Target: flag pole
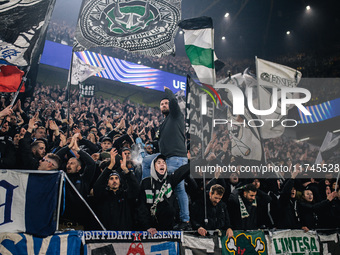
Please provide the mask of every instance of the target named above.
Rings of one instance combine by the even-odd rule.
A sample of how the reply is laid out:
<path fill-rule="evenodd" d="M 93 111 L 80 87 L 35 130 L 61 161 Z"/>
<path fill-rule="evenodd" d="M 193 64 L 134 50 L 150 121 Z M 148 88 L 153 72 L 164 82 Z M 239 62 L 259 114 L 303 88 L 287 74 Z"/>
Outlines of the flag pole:
<path fill-rule="evenodd" d="M 70 66 L 68 75 L 67 90 L 68 100 L 67 117 L 68 126 L 67 127 L 67 137 L 70 137 L 70 109 L 71 87 L 72 68 L 73 64 L 74 48 L 75 47 L 72 47 L 71 63 Z"/>
<path fill-rule="evenodd" d="M 12 107 L 13 107 L 16 100 L 19 94 L 22 87 L 27 80 L 27 76 L 30 70 L 31 66 L 29 65 L 27 68 L 27 69 L 23 77 L 22 78 L 21 82 L 16 92 L 15 93 L 15 94 L 10 105 Z"/>
<path fill-rule="evenodd" d="M 65 173 L 64 171 L 60 170 L 61 176 L 60 174 L 60 178 L 59 195 L 57 209 L 57 219 L 56 230 L 59 230 L 59 225 L 60 211 L 62 195 L 62 192 L 64 183 Z"/>
<path fill-rule="evenodd" d="M 203 172 L 203 190 L 204 208 L 204 221 L 205 227 L 206 229 L 208 222 L 207 213 L 207 209 L 206 192 L 206 179 L 205 172 Z M 204 141 L 203 122 L 203 118 L 202 111 L 200 111 L 200 121 L 201 127 L 202 133 L 201 131 L 202 147 L 201 145 L 202 153 L 202 157 L 204 160 L 205 156 L 204 154 L 205 150 Z M 202 105 L 201 106 L 202 108 Z"/>
<path fill-rule="evenodd" d="M 97 216 L 89 205 L 73 184 L 67 175 L 68 174 L 65 174 L 65 178 L 67 182 L 68 182 L 71 187 L 83 202 L 89 210 L 101 227 L 105 232 L 106 230 L 106 229 Z"/>

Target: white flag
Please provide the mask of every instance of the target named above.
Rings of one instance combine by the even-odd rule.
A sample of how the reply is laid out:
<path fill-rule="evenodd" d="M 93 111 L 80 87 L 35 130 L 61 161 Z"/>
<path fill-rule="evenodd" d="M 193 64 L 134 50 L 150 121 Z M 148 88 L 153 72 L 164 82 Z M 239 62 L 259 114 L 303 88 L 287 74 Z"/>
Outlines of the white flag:
<path fill-rule="evenodd" d="M 104 70 L 106 68 L 93 66 L 85 63 L 79 58 L 77 56 L 74 52 L 73 54 L 72 72 L 71 79 L 71 84 L 74 85 L 78 85 L 78 82 L 82 82 L 91 76 L 95 75 L 95 74 Z"/>
<path fill-rule="evenodd" d="M 327 133 L 322 144 L 320 148 L 320 150 L 316 159 L 315 164 L 320 164 L 324 159 L 325 161 L 331 157 L 335 149 L 336 150 L 340 145 L 340 136 L 339 134 L 335 134 L 331 132 L 327 132 Z"/>
<path fill-rule="evenodd" d="M 279 88 L 288 87 L 293 88 L 297 86 L 300 81 L 302 76 L 301 72 L 300 72 L 295 69 L 282 65 L 261 59 L 257 58 L 256 59 L 257 76 L 258 86 L 258 105 L 256 109 L 261 110 L 270 110 L 273 104 L 272 100 L 273 96 L 273 92 L 272 88 Z M 274 112 L 270 114 L 266 115 L 261 115 L 260 118 L 264 120 L 264 124 L 261 128 L 261 137 L 265 139 L 278 137 L 282 135 L 284 131 L 284 126 L 280 125 L 282 120 L 286 119 L 286 115 L 281 115 L 281 93 L 277 93 L 277 100 L 278 98 L 277 106 Z M 286 96 L 288 98 L 293 98 L 293 93 L 287 93 Z M 272 119 L 279 120 L 274 122 L 270 121 L 265 121 L 265 119 Z M 287 106 L 287 110 L 291 108 L 291 106 Z M 256 105 L 256 102 L 253 103 Z"/>

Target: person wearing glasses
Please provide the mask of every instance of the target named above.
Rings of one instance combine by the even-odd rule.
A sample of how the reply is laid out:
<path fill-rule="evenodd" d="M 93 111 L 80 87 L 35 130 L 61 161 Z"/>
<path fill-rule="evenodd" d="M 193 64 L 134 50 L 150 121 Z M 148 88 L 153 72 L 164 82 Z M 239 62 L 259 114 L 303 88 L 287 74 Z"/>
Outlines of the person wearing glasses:
<path fill-rule="evenodd" d="M 60 157 L 52 153 L 48 153 L 39 161 L 39 165 L 38 170 L 57 170 L 59 169 L 60 161 Z"/>

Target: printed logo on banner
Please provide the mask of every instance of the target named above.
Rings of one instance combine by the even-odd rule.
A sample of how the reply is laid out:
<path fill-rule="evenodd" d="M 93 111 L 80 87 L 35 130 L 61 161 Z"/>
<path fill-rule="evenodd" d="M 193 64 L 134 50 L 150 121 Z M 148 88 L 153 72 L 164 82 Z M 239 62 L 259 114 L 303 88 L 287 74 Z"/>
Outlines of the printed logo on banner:
<path fill-rule="evenodd" d="M 78 38 L 79 43 L 86 47 L 82 41 L 84 39 L 90 44 L 109 47 L 118 47 L 130 51 L 142 51 L 148 55 L 156 55 L 161 54 L 172 49 L 172 46 L 166 43 L 173 41 L 173 36 L 177 28 L 177 23 L 180 18 L 180 1 L 166 1 L 162 0 L 154 1 L 110 1 L 92 0 L 87 2 L 82 11 L 79 21 L 79 27 L 82 37 Z"/>
<path fill-rule="evenodd" d="M 253 243 L 251 235 L 247 235 L 244 233 L 242 233 L 234 237 L 229 238 L 225 243 L 225 246 L 227 250 L 233 254 L 237 255 L 246 254 L 261 254 L 265 252 L 266 248 L 265 244 L 262 240 L 261 237 L 257 237 Z"/>

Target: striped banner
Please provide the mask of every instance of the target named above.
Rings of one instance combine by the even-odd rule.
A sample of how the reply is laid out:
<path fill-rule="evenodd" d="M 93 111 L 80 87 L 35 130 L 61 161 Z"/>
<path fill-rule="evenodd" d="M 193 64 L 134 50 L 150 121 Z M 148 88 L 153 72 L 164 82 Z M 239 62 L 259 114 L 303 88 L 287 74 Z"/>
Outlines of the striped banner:
<path fill-rule="evenodd" d="M 126 61 L 115 58 L 108 56 L 88 51 L 81 52 L 76 52 L 76 55 L 83 61 L 87 64 L 94 66 L 98 66 L 106 69 L 95 75 L 95 76 L 108 79 L 132 84 L 138 86 L 149 88 L 156 88 L 157 80 L 159 75 L 161 71 L 156 69 Z"/>
<path fill-rule="evenodd" d="M 311 106 L 306 106 L 306 108 L 312 115 L 308 116 L 304 115 L 299 109 L 299 114 L 301 119 L 302 120 L 297 123 L 302 124 L 307 124 L 314 123 L 322 121 L 339 116 L 340 116 L 340 98 L 338 98 L 333 100 L 322 103 L 317 105 Z"/>

